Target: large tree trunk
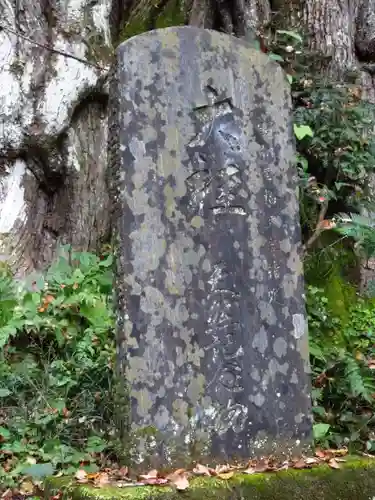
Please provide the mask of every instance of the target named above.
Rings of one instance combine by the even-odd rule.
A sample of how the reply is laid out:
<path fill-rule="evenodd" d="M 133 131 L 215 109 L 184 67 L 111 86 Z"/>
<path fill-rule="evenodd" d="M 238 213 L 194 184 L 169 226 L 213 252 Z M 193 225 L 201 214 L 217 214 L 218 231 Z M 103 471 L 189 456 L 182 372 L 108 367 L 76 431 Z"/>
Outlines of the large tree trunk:
<path fill-rule="evenodd" d="M 81 248 L 94 248 L 103 240 L 107 240 L 109 231 L 108 200 L 105 180 L 106 170 L 106 143 L 107 139 L 105 79 L 110 65 L 111 43 L 109 24 L 110 2 L 106 0 L 88 1 L 30 0 L 1 0 L 0 66 L 0 252 L 2 259 L 10 259 L 20 273 L 41 266 L 50 260 L 58 242 L 70 242 Z"/>
<path fill-rule="evenodd" d="M 375 41 L 374 1 L 344 0 L 163 0 L 156 1 L 146 0 L 0 0 L 0 120 L 0 259 L 9 259 L 20 273 L 39 267 L 50 261 L 58 243 L 71 243 L 80 249 L 95 249 L 110 238 L 111 228 L 107 179 L 107 95 L 109 71 L 115 45 L 130 36 L 157 27 L 187 23 L 228 32 L 236 36 L 252 38 L 254 31 L 262 32 L 273 27 L 273 21 L 288 28 L 298 28 L 306 33 L 310 48 L 327 57 L 321 69 L 340 79 L 347 71 L 357 70 L 364 96 L 375 103 L 375 82 L 373 78 Z"/>

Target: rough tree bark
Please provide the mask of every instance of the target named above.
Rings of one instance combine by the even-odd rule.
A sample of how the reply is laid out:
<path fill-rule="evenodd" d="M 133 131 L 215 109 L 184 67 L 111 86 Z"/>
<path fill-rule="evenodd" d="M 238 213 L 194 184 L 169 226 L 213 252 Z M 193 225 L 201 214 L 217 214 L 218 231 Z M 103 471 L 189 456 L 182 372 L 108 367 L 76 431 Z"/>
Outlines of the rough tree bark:
<path fill-rule="evenodd" d="M 111 43 L 108 20 L 110 3 L 102 1 L 15 0 L 0 0 L 0 246 L 2 260 L 10 259 L 20 274 L 35 267 L 42 266 L 52 258 L 57 242 L 70 242 L 81 248 L 95 247 L 101 240 L 106 240 L 109 229 L 107 192 L 105 183 L 106 165 L 106 100 L 105 82 L 110 61 Z"/>
<path fill-rule="evenodd" d="M 306 34 L 310 49 L 326 56 L 322 70 L 342 79 L 346 71 L 358 71 L 358 80 L 365 98 L 375 102 L 375 0 L 83 0 L 0 0 L 0 260 L 10 260 L 19 274 L 44 265 L 51 260 L 58 243 L 65 242 L 82 249 L 95 249 L 110 238 L 111 228 L 107 182 L 107 103 L 108 81 L 114 48 L 121 41 L 137 33 L 157 27 L 188 23 L 231 33 L 236 36 L 252 38 L 254 30 L 261 33 L 275 25 L 301 30 Z"/>

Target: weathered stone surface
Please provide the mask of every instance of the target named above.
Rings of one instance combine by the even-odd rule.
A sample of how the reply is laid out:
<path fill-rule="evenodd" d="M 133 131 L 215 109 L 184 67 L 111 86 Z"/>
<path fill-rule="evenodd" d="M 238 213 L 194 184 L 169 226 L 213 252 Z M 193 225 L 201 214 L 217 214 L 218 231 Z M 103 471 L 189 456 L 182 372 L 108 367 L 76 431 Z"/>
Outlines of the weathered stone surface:
<path fill-rule="evenodd" d="M 244 42 L 216 32 L 184 27 L 160 30 L 130 39 L 118 48 L 117 86 L 111 99 L 113 111 L 118 117 L 118 155 L 119 263 L 118 278 L 119 312 L 118 356 L 129 385 L 131 404 L 131 435 L 133 439 L 133 460 L 141 465 L 182 464 L 197 457 L 214 462 L 272 452 L 285 453 L 296 452 L 309 441 L 311 430 L 307 338 L 305 320 L 296 177 L 292 162 L 294 153 L 292 141 L 289 92 L 281 68 L 261 53 L 249 48 Z"/>

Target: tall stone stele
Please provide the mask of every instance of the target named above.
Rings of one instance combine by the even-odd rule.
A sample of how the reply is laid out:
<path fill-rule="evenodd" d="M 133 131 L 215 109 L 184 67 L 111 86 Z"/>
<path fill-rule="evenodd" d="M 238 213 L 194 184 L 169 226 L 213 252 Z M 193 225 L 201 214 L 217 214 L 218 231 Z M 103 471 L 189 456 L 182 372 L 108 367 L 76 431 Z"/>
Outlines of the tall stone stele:
<path fill-rule="evenodd" d="M 242 41 L 217 32 L 189 27 L 180 27 L 154 31 L 132 38 L 119 46 L 117 54 L 117 76 L 111 92 L 112 123 L 110 128 L 119 236 L 117 289 L 118 297 L 118 363 L 130 400 L 130 433 L 124 437 L 124 445 L 131 443 L 132 462 L 142 468 L 185 465 L 195 460 L 212 464 L 266 454 L 296 454 L 310 444 L 311 430 L 308 352 L 304 302 L 296 171 L 293 165 L 294 155 L 289 87 L 282 69 L 274 62 Z"/>

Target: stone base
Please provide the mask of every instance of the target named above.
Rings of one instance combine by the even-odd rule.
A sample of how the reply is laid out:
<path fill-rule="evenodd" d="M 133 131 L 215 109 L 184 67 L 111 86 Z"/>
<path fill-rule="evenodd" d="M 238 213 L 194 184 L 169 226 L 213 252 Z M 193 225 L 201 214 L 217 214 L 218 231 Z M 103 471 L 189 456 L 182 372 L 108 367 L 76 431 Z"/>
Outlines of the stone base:
<path fill-rule="evenodd" d="M 121 489 L 112 487 L 99 489 L 83 485 L 73 485 L 70 479 L 52 478 L 46 482 L 45 499 L 50 499 L 60 491 L 64 492 L 63 499 L 82 500 L 176 500 L 182 497 L 186 500 L 230 500 L 234 499 L 253 500 L 363 500 L 372 499 L 375 494 L 375 459 L 349 458 L 339 471 L 323 466 L 309 470 L 289 470 L 276 473 L 270 473 L 247 475 L 239 474 L 228 481 L 211 478 L 195 478 L 191 480 L 189 489 L 181 493 L 169 487 L 138 487 Z"/>

